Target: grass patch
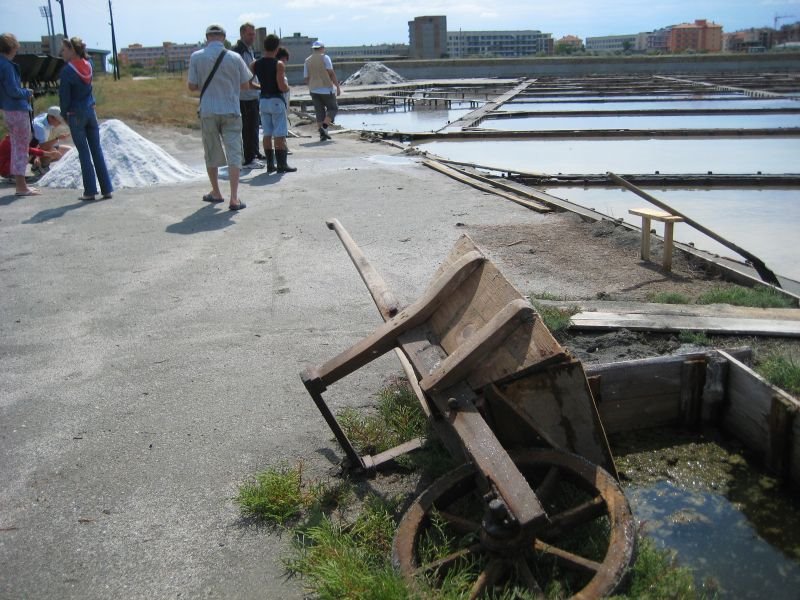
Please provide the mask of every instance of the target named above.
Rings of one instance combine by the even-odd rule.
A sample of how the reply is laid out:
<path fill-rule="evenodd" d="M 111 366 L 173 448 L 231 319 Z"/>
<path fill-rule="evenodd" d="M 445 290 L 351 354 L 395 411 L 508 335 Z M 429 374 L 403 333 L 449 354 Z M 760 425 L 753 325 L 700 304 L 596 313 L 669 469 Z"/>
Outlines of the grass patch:
<path fill-rule="evenodd" d="M 285 562 L 290 572 L 304 576 L 308 586 L 321 600 L 365 600 L 369 599 L 402 600 L 412 596 L 403 578 L 393 569 L 390 558 L 392 541 L 394 533 L 396 503 L 388 503 L 375 496 L 369 496 L 366 500 L 362 511 L 353 523 L 342 523 L 325 514 L 317 525 L 296 530 L 294 555 Z"/>
<path fill-rule="evenodd" d="M 165 74 L 149 79 L 136 79 L 126 77 L 114 82 L 112 77 L 97 78 L 93 83 L 93 89 L 98 117 L 102 119 L 115 119 L 182 128 L 200 128 L 197 113 L 199 93 L 189 92 L 186 81 L 186 74 Z"/>
<path fill-rule="evenodd" d="M 651 303 L 671 304 L 690 304 L 691 300 L 685 295 L 675 292 L 660 292 L 659 293 L 649 294 L 648 299 Z"/>
<path fill-rule="evenodd" d="M 757 365 L 756 370 L 760 374 L 772 384 L 794 395 L 800 395 L 800 366 L 795 363 L 793 359 L 777 355 L 771 355 Z"/>
<path fill-rule="evenodd" d="M 766 308 L 794 308 L 794 301 L 770 288 L 762 286 L 757 286 L 752 288 L 736 286 L 723 288 L 719 287 L 704 293 L 697 300 L 697 304 L 709 304 L 720 303 L 738 306 Z"/>
<path fill-rule="evenodd" d="M 678 334 L 678 339 L 681 343 L 699 346 L 712 346 L 712 340 L 707 336 L 705 332 L 699 332 L 682 330 Z"/>
<path fill-rule="evenodd" d="M 629 588 L 624 595 L 616 595 L 612 597 L 617 600 L 636 599 L 644 598 L 653 600 L 664 599 L 683 599 L 704 598 L 708 597 L 703 593 L 699 593 L 695 586 L 691 569 L 677 566 L 674 553 L 657 549 L 652 539 L 640 535 L 637 556 L 631 572 L 631 579 Z"/>
<path fill-rule="evenodd" d="M 304 484 L 302 476 L 302 462 L 294 467 L 283 466 L 268 469 L 256 475 L 253 481 L 247 482 L 240 487 L 236 500 L 243 515 L 261 519 L 272 524 L 282 525 L 300 516 L 303 510 L 316 506 L 324 510 L 338 505 L 349 492 L 348 486 L 344 485 L 333 486 L 322 483 Z"/>

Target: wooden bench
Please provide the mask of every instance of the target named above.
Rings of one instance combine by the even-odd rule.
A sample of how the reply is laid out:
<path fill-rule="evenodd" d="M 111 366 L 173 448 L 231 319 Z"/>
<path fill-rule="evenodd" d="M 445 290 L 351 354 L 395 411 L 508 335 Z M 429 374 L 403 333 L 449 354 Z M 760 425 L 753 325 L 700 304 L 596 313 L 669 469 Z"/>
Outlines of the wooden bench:
<path fill-rule="evenodd" d="M 658 221 L 664 223 L 664 232 L 663 241 L 664 245 L 663 256 L 663 268 L 667 271 L 671 271 L 673 246 L 673 233 L 674 223 L 682 222 L 683 218 L 658 209 L 648 208 L 629 209 L 630 214 L 642 217 L 641 258 L 646 261 L 650 261 L 650 237 L 651 221 Z"/>

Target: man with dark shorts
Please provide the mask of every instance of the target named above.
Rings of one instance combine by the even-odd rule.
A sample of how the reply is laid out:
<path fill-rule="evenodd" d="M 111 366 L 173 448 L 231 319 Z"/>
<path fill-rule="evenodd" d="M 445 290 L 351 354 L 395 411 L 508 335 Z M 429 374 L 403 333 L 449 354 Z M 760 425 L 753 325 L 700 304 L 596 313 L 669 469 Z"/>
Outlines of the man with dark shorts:
<path fill-rule="evenodd" d="M 243 168 L 250 169 L 259 169 L 264 167 L 263 163 L 258 160 L 259 150 L 259 91 L 255 89 L 248 89 L 240 91 L 240 107 L 242 118 Z M 247 66 L 251 65 L 256 59 L 253 47 L 256 37 L 255 25 L 248 22 L 240 25 L 240 39 L 232 49 L 241 56 Z M 254 78 L 254 84 L 259 82 Z"/>
<path fill-rule="evenodd" d="M 333 123 L 338 110 L 337 96 L 342 93 L 330 57 L 325 54 L 325 45 L 319 41 L 315 41 L 312 45 L 312 53 L 304 62 L 304 79 L 309 91 L 315 111 L 316 120 L 321 141 L 332 139 L 328 133 L 328 126 Z"/>
<path fill-rule="evenodd" d="M 224 202 L 219 186 L 218 168 L 227 164 L 228 168 L 230 188 L 229 209 L 235 211 L 245 208 L 245 204 L 238 199 L 239 176 L 242 163 L 242 122 L 239 103 L 239 92 L 252 86 L 252 74 L 240 56 L 224 47 L 226 32 L 221 25 L 210 25 L 206 31 L 207 47 L 193 53 L 190 58 L 188 80 L 188 86 L 191 91 L 201 91 L 200 107 L 199 112 L 206 167 L 212 190 L 202 198 L 207 202 Z M 219 59 L 219 64 L 212 76 L 213 67 Z M 205 82 L 209 82 L 204 92 Z"/>

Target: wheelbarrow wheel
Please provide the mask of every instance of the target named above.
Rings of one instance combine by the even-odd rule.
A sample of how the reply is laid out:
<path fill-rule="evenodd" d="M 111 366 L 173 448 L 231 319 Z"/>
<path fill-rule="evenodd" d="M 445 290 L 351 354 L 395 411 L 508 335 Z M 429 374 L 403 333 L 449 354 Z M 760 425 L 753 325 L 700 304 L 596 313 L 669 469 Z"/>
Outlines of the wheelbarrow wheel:
<path fill-rule="evenodd" d="M 617 482 L 608 472 L 578 456 L 551 449 L 531 449 L 512 454 L 512 458 L 546 510 L 549 522 L 533 535 L 518 537 L 505 545 L 495 537 L 489 538 L 482 520 L 487 508 L 481 481 L 472 465 L 464 465 L 437 480 L 415 500 L 401 520 L 393 545 L 393 564 L 414 587 L 451 589 L 472 598 L 500 595 L 504 597 L 553 597 L 596 598 L 611 594 L 623 580 L 634 552 L 635 526 L 629 505 Z"/>

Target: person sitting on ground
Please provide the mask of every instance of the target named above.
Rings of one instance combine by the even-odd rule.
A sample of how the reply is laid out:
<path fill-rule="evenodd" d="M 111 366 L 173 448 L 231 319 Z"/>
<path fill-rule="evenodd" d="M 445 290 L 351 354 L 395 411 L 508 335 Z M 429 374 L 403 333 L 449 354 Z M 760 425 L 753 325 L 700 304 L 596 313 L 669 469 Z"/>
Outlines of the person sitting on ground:
<path fill-rule="evenodd" d="M 11 140 L 9 135 L 5 135 L 0 142 L 0 176 L 7 178 L 12 178 L 11 167 Z M 57 150 L 52 150 L 46 151 L 33 146 L 29 146 L 28 151 L 29 155 L 37 160 L 45 159 L 50 161 L 57 160 L 60 156 Z"/>
<path fill-rule="evenodd" d="M 68 131 L 63 131 L 67 126 L 59 106 L 51 106 L 47 111 L 35 117 L 32 123 L 34 137 L 38 143 L 37 147 L 55 158 L 49 159 L 47 155 L 40 157 L 39 166 L 41 170 L 45 171 L 49 168 L 49 164 L 62 158 L 73 147 L 60 142 L 69 137 Z M 57 154 L 51 154 L 51 150 L 56 150 Z"/>

